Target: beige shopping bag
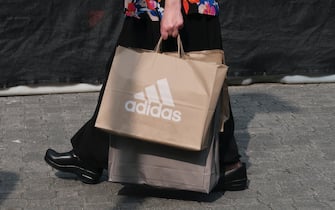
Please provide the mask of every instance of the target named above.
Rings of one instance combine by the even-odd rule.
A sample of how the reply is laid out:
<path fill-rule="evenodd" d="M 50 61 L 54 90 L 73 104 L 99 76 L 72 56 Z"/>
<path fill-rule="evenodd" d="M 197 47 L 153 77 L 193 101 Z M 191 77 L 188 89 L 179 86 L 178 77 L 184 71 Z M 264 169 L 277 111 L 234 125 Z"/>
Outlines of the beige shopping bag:
<path fill-rule="evenodd" d="M 209 193 L 216 185 L 218 181 L 220 173 L 219 164 L 219 155 L 218 134 L 220 127 L 220 113 L 217 113 L 214 121 L 212 120 L 208 134 L 206 138 L 210 146 L 200 151 L 191 151 L 143 141 L 139 141 L 129 138 L 115 135 L 111 135 L 109 151 L 109 168 L 108 166 L 109 181 L 122 183 L 141 184 L 160 188 L 192 191 L 205 193 Z M 220 102 L 218 107 L 222 108 Z"/>
<path fill-rule="evenodd" d="M 219 55 L 223 61 L 223 51 L 206 51 L 183 54 L 182 46 L 176 55 L 158 53 L 158 46 L 155 51 L 149 51 L 127 48 L 120 46 L 117 48 L 102 100 L 95 126 L 113 133 L 148 141 L 198 151 L 207 147 L 206 137 L 210 122 L 227 73 L 227 66 L 221 63 L 200 60 L 193 57 L 203 57 L 210 59 L 211 52 L 215 57 L 215 61 Z"/>

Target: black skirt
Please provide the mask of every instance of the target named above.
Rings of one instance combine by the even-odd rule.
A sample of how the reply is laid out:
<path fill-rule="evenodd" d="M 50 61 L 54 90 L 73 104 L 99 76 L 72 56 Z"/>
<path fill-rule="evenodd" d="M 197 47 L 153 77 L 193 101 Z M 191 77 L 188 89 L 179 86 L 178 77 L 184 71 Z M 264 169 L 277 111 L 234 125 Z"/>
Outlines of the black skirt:
<path fill-rule="evenodd" d="M 194 51 L 214 49 L 222 49 L 221 30 L 218 16 L 199 15 L 195 14 L 193 15 L 184 16 L 184 25 L 180 32 L 183 45 L 185 51 Z M 119 44 L 126 47 L 146 49 L 152 50 L 156 45 L 160 37 L 160 23 L 157 21 L 151 21 L 147 15 L 143 15 L 140 19 L 129 17 L 126 18 L 119 40 Z M 162 51 L 176 51 L 177 47 L 176 40 L 175 38 L 170 38 L 163 42 Z"/>

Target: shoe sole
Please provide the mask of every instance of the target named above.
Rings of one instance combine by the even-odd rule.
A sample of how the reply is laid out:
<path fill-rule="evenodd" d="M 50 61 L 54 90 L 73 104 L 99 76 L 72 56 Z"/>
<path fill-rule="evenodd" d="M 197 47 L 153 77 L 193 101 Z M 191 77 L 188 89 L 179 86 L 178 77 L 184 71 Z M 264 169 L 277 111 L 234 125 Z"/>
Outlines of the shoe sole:
<path fill-rule="evenodd" d="M 240 180 L 235 180 L 224 184 L 223 189 L 223 190 L 230 191 L 239 191 L 247 189 L 248 185 L 248 180 L 246 179 L 238 179 Z"/>
<path fill-rule="evenodd" d="M 96 173 L 83 168 L 77 166 L 71 165 L 66 166 L 60 165 L 52 161 L 45 157 L 45 161 L 52 167 L 60 171 L 67 172 L 71 173 L 76 174 L 79 180 L 86 184 L 95 184 L 99 183 L 100 179 L 100 175 L 96 175 Z"/>

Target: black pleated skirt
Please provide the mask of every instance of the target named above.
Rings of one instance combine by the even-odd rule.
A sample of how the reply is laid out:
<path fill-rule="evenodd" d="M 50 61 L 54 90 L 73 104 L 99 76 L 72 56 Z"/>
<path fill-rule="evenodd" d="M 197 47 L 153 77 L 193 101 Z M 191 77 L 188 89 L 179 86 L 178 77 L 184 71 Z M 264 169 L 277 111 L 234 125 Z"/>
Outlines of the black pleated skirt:
<path fill-rule="evenodd" d="M 222 49 L 221 33 L 219 18 L 211 16 L 193 14 L 195 15 L 184 15 L 184 25 L 180 32 L 183 45 L 185 51 L 193 51 L 215 49 Z M 143 15 L 140 19 L 129 17 L 127 17 L 119 39 L 119 44 L 126 47 L 140 48 L 152 50 L 156 45 L 160 37 L 160 23 L 157 21 L 151 21 L 147 15 Z M 176 51 L 177 47 L 176 40 L 175 38 L 170 38 L 163 42 L 163 51 Z"/>

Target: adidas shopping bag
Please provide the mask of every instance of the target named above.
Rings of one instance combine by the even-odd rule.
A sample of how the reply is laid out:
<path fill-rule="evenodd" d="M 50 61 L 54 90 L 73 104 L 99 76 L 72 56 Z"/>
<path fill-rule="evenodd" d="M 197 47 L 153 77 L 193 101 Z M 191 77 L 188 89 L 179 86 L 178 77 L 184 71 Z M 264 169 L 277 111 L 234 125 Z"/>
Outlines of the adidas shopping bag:
<path fill-rule="evenodd" d="M 115 55 L 103 96 L 95 126 L 102 129 L 118 134 L 144 140 L 197 151 L 204 149 L 207 145 L 206 137 L 216 104 L 224 82 L 228 67 L 220 63 L 199 61 L 184 53 L 181 44 L 180 38 L 178 38 L 178 53 L 173 53 L 178 56 L 172 56 L 158 52 L 161 45 L 160 41 L 154 51 L 138 50 L 126 48 L 121 46 L 117 47 Z M 215 55 L 219 54 L 222 62 L 223 56 L 223 51 L 215 50 Z M 209 57 L 211 51 L 207 51 Z"/>

